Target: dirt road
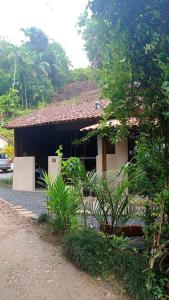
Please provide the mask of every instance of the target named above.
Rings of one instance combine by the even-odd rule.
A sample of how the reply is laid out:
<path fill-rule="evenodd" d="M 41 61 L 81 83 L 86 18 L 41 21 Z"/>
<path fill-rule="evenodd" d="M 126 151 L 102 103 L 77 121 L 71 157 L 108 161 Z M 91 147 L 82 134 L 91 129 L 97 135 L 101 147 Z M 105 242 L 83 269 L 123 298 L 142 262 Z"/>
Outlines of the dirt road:
<path fill-rule="evenodd" d="M 105 288 L 104 284 L 95 280 L 86 274 L 78 270 L 70 263 L 65 260 L 61 253 L 60 247 L 46 242 L 41 238 L 36 225 L 31 221 L 21 216 L 7 205 L 0 201 L 0 300 L 84 300 L 119 300 L 122 298 L 116 294 L 112 295 L 110 290 Z"/>

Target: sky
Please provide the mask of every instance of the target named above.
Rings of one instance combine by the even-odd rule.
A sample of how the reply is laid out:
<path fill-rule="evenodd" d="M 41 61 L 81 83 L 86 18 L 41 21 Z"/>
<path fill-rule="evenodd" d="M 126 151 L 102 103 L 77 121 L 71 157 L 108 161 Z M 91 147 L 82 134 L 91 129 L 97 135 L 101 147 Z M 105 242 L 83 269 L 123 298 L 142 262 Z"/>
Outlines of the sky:
<path fill-rule="evenodd" d="M 0 36 L 7 38 L 10 41 L 14 43 L 19 45 L 24 38 L 23 34 L 20 30 L 20 28 L 28 28 L 32 26 L 38 27 L 44 31 L 50 39 L 52 39 L 61 44 L 64 49 L 74 68 L 83 67 L 87 67 L 89 64 L 86 53 L 83 48 L 84 44 L 82 38 L 78 35 L 76 26 L 78 19 L 80 15 L 84 10 L 88 0 L 0 0 Z"/>

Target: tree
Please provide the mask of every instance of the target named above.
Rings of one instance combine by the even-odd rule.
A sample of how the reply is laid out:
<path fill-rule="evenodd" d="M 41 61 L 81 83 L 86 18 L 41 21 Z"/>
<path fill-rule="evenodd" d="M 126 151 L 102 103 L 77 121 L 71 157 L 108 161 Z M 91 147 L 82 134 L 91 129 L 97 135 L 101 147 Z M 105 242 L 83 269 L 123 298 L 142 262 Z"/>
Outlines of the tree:
<path fill-rule="evenodd" d="M 72 82 L 87 80 L 94 80 L 94 76 L 93 72 L 91 68 L 76 68 L 78 69 L 74 69 L 70 71 L 70 76 L 69 81 Z"/>
<path fill-rule="evenodd" d="M 55 90 L 62 90 L 66 82 L 67 83 L 68 81 L 70 76 L 70 72 L 69 69 L 70 63 L 67 57 L 65 52 L 59 43 L 57 43 L 53 41 L 54 42 L 49 43 L 48 48 L 44 54 L 43 59 L 48 62 L 49 68 L 49 70 L 48 75 Z"/>
<path fill-rule="evenodd" d="M 65 52 L 59 43 L 49 40 L 45 33 L 41 30 L 32 26 L 31 28 L 23 29 L 21 30 L 25 33 L 26 41 L 19 47 L 3 39 L 0 39 L 0 52 L 1 56 L 0 63 L 0 95 L 7 95 L 11 87 L 18 92 L 19 102 L 18 104 L 21 109 L 38 106 L 43 103 L 47 103 L 51 101 L 55 91 L 62 90 L 64 86 L 69 80 L 70 74 L 69 67 L 70 63 Z"/>
<path fill-rule="evenodd" d="M 165 227 L 166 221 L 166 212 L 169 216 L 169 133 L 169 32 L 169 20 L 168 16 L 169 4 L 168 0 L 153 0 L 149 1 L 129 0 L 91 0 L 88 4 L 88 8 L 80 19 L 79 23 L 86 44 L 86 48 L 90 60 L 96 71 L 104 96 L 111 98 L 111 103 L 109 109 L 109 117 L 119 119 L 123 125 L 115 133 L 115 139 L 129 134 L 130 130 L 126 125 L 128 118 L 135 117 L 139 117 L 139 126 L 137 129 L 139 136 L 136 155 L 137 159 L 137 166 L 141 168 L 141 176 L 145 175 L 142 181 L 142 187 L 149 196 L 152 201 L 157 204 L 160 222 L 152 225 L 154 226 L 152 247 L 150 257 L 150 266 L 153 267 L 162 250 L 162 233 Z M 148 181 L 148 187 L 152 186 L 151 192 L 146 189 L 147 179 Z"/>
<path fill-rule="evenodd" d="M 8 118 L 13 116 L 15 111 L 17 110 L 18 106 L 19 99 L 17 93 L 17 91 L 12 88 L 11 88 L 8 93 L 0 96 L 0 113 L 4 115 L 4 116 Z"/>
<path fill-rule="evenodd" d="M 46 51 L 48 47 L 48 42 L 49 44 L 48 38 L 44 32 L 41 29 L 34 27 L 24 29 L 24 28 L 21 29 L 24 33 L 27 38 L 28 36 L 28 41 L 26 43 L 27 46 L 34 51 L 38 52 L 38 53 Z"/>

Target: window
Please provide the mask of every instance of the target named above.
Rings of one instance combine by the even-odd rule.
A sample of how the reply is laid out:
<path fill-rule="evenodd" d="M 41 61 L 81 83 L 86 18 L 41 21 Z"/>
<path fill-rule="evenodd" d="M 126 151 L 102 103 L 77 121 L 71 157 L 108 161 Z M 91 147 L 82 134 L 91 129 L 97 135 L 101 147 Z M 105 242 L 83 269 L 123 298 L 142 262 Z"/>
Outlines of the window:
<path fill-rule="evenodd" d="M 107 138 L 106 143 L 106 153 L 109 154 L 115 154 L 115 144 L 112 144 Z"/>

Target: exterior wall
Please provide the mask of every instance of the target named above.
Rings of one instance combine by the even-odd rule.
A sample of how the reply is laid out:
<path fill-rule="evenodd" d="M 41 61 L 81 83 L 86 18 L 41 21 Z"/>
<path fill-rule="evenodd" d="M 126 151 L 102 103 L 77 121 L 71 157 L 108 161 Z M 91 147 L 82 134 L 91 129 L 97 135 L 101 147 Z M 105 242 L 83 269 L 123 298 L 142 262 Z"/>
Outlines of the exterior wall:
<path fill-rule="evenodd" d="M 98 134 L 97 137 L 97 143 L 98 151 L 98 155 L 102 155 L 102 139 Z"/>
<path fill-rule="evenodd" d="M 8 142 L 4 139 L 1 137 L 0 138 L 0 150 L 1 152 L 3 148 L 7 146 L 8 146 Z"/>
<path fill-rule="evenodd" d="M 35 157 L 15 157 L 14 160 L 13 180 L 13 190 L 28 191 L 34 191 L 35 189 Z"/>
<path fill-rule="evenodd" d="M 100 174 L 102 174 L 102 168 L 103 170 L 102 165 L 102 155 L 100 154 L 101 155 L 97 155 L 96 158 L 96 171 Z"/>
<path fill-rule="evenodd" d="M 96 171 L 101 174 L 102 174 L 102 168 L 103 170 L 102 165 L 102 139 L 98 134 L 97 136 L 97 141 L 98 155 L 96 157 Z"/>
<path fill-rule="evenodd" d="M 49 156 L 48 159 L 48 174 L 54 181 L 56 178 L 60 173 L 60 164 L 61 158 L 57 156 Z"/>
<path fill-rule="evenodd" d="M 107 154 L 106 156 L 107 166 L 107 170 L 111 170 L 112 169 L 116 170 L 117 169 L 121 169 L 121 168 L 128 160 L 128 142 L 126 141 L 118 143 L 115 146 L 115 154 Z"/>
<path fill-rule="evenodd" d="M 119 170 L 128 160 L 128 141 L 122 141 L 124 142 L 120 142 L 115 145 L 115 154 L 106 154 L 106 160 L 107 170 Z M 97 138 L 98 154 L 96 158 L 96 169 L 98 173 L 102 173 L 102 162 L 103 164 L 102 155 L 103 151 L 102 147 L 103 147 L 102 143 L 102 139 L 99 135 Z"/>

